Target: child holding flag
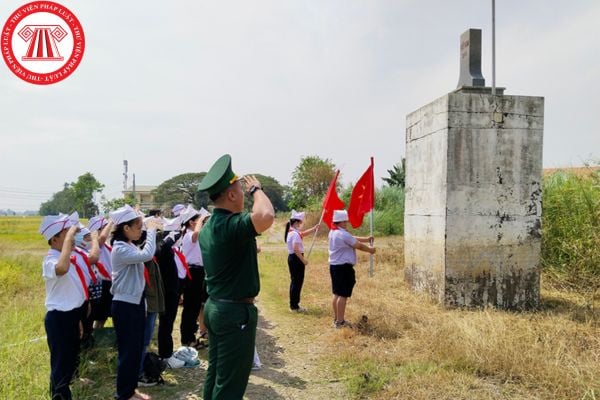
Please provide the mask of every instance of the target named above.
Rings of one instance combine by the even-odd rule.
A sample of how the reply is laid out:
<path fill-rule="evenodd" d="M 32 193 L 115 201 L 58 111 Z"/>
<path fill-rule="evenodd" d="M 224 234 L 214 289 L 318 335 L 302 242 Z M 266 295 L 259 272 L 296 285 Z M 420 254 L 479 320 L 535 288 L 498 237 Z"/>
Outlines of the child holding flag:
<path fill-rule="evenodd" d="M 365 245 L 371 241 L 373 237 L 356 237 L 347 232 L 348 216 L 347 210 L 335 210 L 333 214 L 333 223 L 336 229 L 329 231 L 329 262 L 333 296 L 332 303 L 334 314 L 334 328 L 350 327 L 350 324 L 344 319 L 347 299 L 352 295 L 353 288 L 356 282 L 354 266 L 356 263 L 356 249 L 373 254 L 375 253 L 375 247 Z"/>

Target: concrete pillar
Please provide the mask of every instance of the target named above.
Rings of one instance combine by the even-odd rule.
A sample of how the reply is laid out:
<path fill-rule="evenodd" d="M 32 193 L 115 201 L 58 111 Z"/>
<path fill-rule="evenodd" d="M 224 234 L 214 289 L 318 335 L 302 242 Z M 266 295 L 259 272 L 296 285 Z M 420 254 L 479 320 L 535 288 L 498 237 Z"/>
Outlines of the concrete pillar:
<path fill-rule="evenodd" d="M 426 292 L 445 305 L 476 307 L 488 305 L 511 309 L 530 309 L 539 306 L 539 278 L 541 235 L 541 210 L 542 148 L 544 101 L 542 97 L 491 95 L 489 88 L 463 88 L 442 97 L 408 115 L 406 134 L 405 262 L 405 279 L 415 291 Z"/>

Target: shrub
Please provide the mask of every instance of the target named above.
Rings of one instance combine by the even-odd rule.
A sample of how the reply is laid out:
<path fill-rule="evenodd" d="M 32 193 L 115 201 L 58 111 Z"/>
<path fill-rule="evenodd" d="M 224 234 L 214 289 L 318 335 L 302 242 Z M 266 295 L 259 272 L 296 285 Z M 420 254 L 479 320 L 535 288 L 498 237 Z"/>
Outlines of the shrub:
<path fill-rule="evenodd" d="M 585 175 L 578 175 L 561 171 L 546 177 L 543 184 L 543 203 L 542 226 L 543 230 L 542 251 L 542 266 L 549 275 L 561 278 L 562 282 L 574 288 L 595 291 L 600 288 L 600 171 L 597 170 Z"/>

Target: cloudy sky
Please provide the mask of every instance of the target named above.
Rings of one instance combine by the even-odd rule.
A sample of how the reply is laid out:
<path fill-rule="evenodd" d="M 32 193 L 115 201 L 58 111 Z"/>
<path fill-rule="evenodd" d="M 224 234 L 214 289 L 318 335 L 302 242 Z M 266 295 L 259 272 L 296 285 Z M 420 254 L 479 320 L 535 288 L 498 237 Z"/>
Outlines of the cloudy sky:
<path fill-rule="evenodd" d="M 106 185 L 105 195 L 110 198 L 121 196 L 123 159 L 127 159 L 138 185 L 156 185 L 179 173 L 205 171 L 221 154 L 231 153 L 236 173 L 257 172 L 272 176 L 286 185 L 302 156 L 313 155 L 331 159 L 341 170 L 344 184 L 356 180 L 368 165 L 371 154 L 375 159 L 377 183 L 405 153 L 405 115 L 456 88 L 459 66 L 459 35 L 468 28 L 483 28 L 483 75 L 491 85 L 491 0 L 343 0 L 135 1 L 59 1 L 76 14 L 85 30 L 86 50 L 77 72 L 58 84 L 38 87 L 19 80 L 2 62 L 0 72 L 0 207 L 16 210 L 37 209 L 41 202 L 88 170 Z M 600 158 L 600 41 L 600 2 L 596 0 L 498 0 L 496 5 L 497 29 L 497 85 L 507 87 L 507 94 L 545 96 L 544 167 L 571 166 Z M 4 0 L 0 6 L 0 23 L 26 1 Z"/>

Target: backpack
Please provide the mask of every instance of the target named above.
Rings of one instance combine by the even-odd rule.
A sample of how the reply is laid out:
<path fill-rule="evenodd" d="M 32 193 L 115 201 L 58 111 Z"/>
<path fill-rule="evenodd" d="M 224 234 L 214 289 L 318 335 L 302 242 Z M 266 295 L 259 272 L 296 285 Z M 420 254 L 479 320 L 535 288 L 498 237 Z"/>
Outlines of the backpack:
<path fill-rule="evenodd" d="M 156 353 L 151 352 L 147 352 L 144 359 L 144 363 L 143 367 L 144 371 L 144 375 L 148 378 L 158 381 L 158 384 L 163 384 L 164 380 L 161 375 L 166 368 L 166 363 L 163 362 Z"/>

